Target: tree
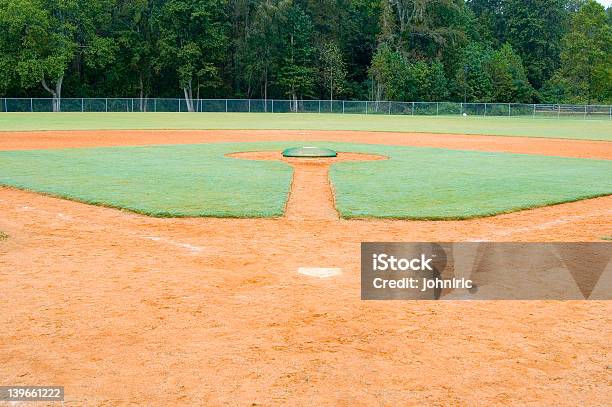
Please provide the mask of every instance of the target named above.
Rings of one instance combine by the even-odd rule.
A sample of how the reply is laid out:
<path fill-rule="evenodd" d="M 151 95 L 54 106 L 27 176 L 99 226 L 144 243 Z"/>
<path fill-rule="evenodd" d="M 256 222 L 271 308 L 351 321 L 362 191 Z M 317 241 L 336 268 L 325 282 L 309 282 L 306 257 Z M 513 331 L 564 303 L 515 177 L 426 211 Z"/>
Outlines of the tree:
<path fill-rule="evenodd" d="M 464 0 L 388 0 L 395 8 L 399 23 L 399 30 L 402 48 L 418 58 L 427 58 L 432 59 L 441 57 L 445 50 L 462 44 L 467 40 L 466 27 L 468 20 Z"/>
<path fill-rule="evenodd" d="M 473 12 L 477 21 L 477 28 L 481 41 L 486 43 L 491 46 L 496 47 L 505 41 L 506 35 L 506 25 L 504 9 L 505 0 L 467 0 L 466 3 Z"/>
<path fill-rule="evenodd" d="M 435 101 L 444 100 L 448 95 L 447 82 L 442 63 L 438 61 L 428 62 L 421 60 L 411 61 L 399 51 L 393 51 L 384 43 L 377 51 L 372 61 L 371 72 L 376 88 L 376 100 L 426 101 Z"/>
<path fill-rule="evenodd" d="M 140 110 L 146 110 L 146 97 L 184 97 L 188 110 L 195 110 L 194 98 L 206 97 L 291 98 L 291 110 L 296 110 L 298 98 L 328 98 L 412 100 L 456 100 L 522 102 L 544 100 L 574 101 L 609 100 L 609 62 L 602 56 L 610 53 L 602 33 L 601 7 L 597 24 L 592 25 L 589 19 L 569 25 L 584 7 L 593 7 L 589 0 L 0 0 L 0 95 L 12 97 L 53 95 L 53 109 L 60 110 L 61 97 L 140 97 Z M 603 12 L 608 26 L 612 25 L 612 7 Z"/>
<path fill-rule="evenodd" d="M 390 46 L 383 43 L 378 48 L 373 56 L 370 71 L 372 77 L 374 100 L 401 100 L 405 99 L 404 89 L 407 76 L 407 66 L 405 60 L 399 51 L 392 50 Z"/>
<path fill-rule="evenodd" d="M 251 23 L 246 32 L 246 47 L 242 50 L 243 54 L 244 68 L 242 75 L 249 89 L 248 94 L 252 93 L 251 89 L 260 89 L 259 94 L 264 100 L 268 100 L 270 86 L 274 83 L 282 57 L 282 49 L 284 45 L 282 38 L 281 29 L 286 23 L 288 11 L 291 6 L 291 0 L 264 0 L 256 6 Z M 267 102 L 263 107 L 267 111 Z"/>
<path fill-rule="evenodd" d="M 486 65 L 487 72 L 491 79 L 493 93 L 492 94 L 492 101 L 497 102 L 518 102 L 527 103 L 531 102 L 532 96 L 534 91 L 528 80 L 520 57 L 514 51 L 511 45 L 506 43 L 498 50 L 492 53 Z"/>
<path fill-rule="evenodd" d="M 344 86 L 346 79 L 346 64 L 345 64 L 340 50 L 337 44 L 332 41 L 324 46 L 321 52 L 321 75 L 324 85 L 329 91 L 329 97 L 332 102 L 334 99 L 334 94 L 338 94 L 344 91 Z"/>
<path fill-rule="evenodd" d="M 116 48 L 104 29 L 108 27 L 110 12 L 110 0 L 94 0 L 87 2 L 76 0 L 66 1 L 58 0 L 34 1 L 18 0 L 4 0 L 0 5 L 0 47 L 1 53 L 0 64 L 10 71 L 5 77 L 14 79 L 18 78 L 22 86 L 28 89 L 40 84 L 52 97 L 53 111 L 61 111 L 61 97 L 66 75 L 74 68 L 75 70 L 84 65 L 95 69 L 102 68 L 113 62 Z"/>
<path fill-rule="evenodd" d="M 487 70 L 487 65 L 491 55 L 491 50 L 479 43 L 472 43 L 463 50 L 461 68 L 457 70 L 454 83 L 454 91 L 456 99 L 471 102 L 487 102 L 491 101 L 493 92 L 493 85 L 490 74 Z"/>
<path fill-rule="evenodd" d="M 605 10 L 601 5 L 594 0 L 590 0 L 584 4 L 572 19 L 570 32 L 564 37 L 561 56 L 562 64 L 559 71 L 553 80 L 556 84 L 550 86 L 563 89 L 567 99 L 589 103 L 594 101 L 605 102 L 612 100 L 612 28 L 608 22 Z"/>
<path fill-rule="evenodd" d="M 312 95 L 314 88 L 316 69 L 314 66 L 314 57 L 315 49 L 312 45 L 312 41 L 313 27 L 309 17 L 305 13 L 299 6 L 294 4 L 289 10 L 287 17 L 287 21 L 282 31 L 284 42 L 284 50 L 285 54 L 279 70 L 278 82 L 285 94 L 291 98 L 292 102 L 292 110 L 297 112 L 297 104 L 298 96 L 301 98 Z"/>
<path fill-rule="evenodd" d="M 560 65 L 561 40 L 566 31 L 566 20 L 567 12 L 565 8 L 565 0 L 505 0 L 503 7 L 503 13 L 505 21 L 505 39 L 521 57 L 525 65 L 528 78 L 531 84 L 539 89 Z"/>
<path fill-rule="evenodd" d="M 0 47 L 0 65 L 3 69 L 4 82 L 18 78 L 22 86 L 26 88 L 39 84 L 53 96 L 53 111 L 59 111 L 63 79 L 78 50 L 78 45 L 76 41 L 76 24 L 75 20 L 77 5 L 73 2 L 56 1 L 4 0 L 0 5 L 0 25 L 2 33 Z"/>
<path fill-rule="evenodd" d="M 129 75 L 120 77 L 124 87 L 127 81 L 138 83 L 134 87 L 138 92 L 140 102 L 139 111 L 146 111 L 145 100 L 151 91 L 153 74 L 153 63 L 156 47 L 156 37 L 152 26 L 153 22 L 154 4 L 153 0 L 121 0 L 117 6 L 114 35 L 119 46 L 118 57 L 121 61 L 120 65 L 127 71 Z"/>
<path fill-rule="evenodd" d="M 228 43 L 226 22 L 224 21 L 226 4 L 225 0 L 168 0 L 157 14 L 157 21 L 159 32 L 159 39 L 158 43 L 159 55 L 156 61 L 157 70 L 161 72 L 164 68 L 176 72 L 180 88 L 183 92 L 189 113 L 195 111 L 193 104 L 193 91 L 195 87 L 198 93 L 201 88 L 215 88 L 221 86 L 220 69 L 225 57 Z"/>
<path fill-rule="evenodd" d="M 429 65 L 428 70 L 429 85 L 427 89 L 427 94 L 424 96 L 425 100 L 432 101 L 446 101 L 449 95 L 448 82 L 442 61 L 435 61 Z"/>

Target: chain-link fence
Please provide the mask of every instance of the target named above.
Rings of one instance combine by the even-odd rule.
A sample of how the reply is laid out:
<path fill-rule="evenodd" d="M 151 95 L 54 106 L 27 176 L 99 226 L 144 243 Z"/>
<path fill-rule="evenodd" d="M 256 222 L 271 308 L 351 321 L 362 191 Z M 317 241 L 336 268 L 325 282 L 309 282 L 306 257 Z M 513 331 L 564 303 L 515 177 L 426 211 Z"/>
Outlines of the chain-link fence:
<path fill-rule="evenodd" d="M 216 99 L 194 99 L 192 105 L 195 112 L 220 112 L 323 113 L 396 115 L 424 115 L 511 116 L 593 118 L 612 119 L 612 105 L 572 105 L 550 104 L 426 102 L 311 100 Z M 61 112 L 188 112 L 188 106 L 185 99 L 153 98 L 61 98 L 60 108 Z M 53 112 L 52 98 L 0 98 L 0 112 Z"/>

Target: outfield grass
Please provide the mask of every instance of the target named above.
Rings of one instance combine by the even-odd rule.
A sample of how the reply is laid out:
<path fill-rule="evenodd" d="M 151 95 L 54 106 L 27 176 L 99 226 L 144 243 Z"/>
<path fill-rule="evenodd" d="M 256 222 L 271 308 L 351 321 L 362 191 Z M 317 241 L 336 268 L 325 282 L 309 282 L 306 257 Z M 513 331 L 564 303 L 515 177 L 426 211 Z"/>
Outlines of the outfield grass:
<path fill-rule="evenodd" d="M 251 161 L 223 157 L 226 153 L 242 151 L 279 150 L 301 144 L 293 142 L 260 143 L 224 143 L 212 144 L 17 151 L 0 152 L 0 184 L 41 192 L 89 203 L 121 208 L 156 216 L 273 217 L 283 213 L 291 182 L 291 167 L 281 162 Z M 464 219 L 612 194 L 612 161 L 408 147 L 341 143 L 307 143 L 340 151 L 365 152 L 385 155 L 391 158 L 383 161 L 338 163 L 331 167 L 330 176 L 335 189 L 337 209 L 344 218 L 367 217 L 421 219 Z"/>
<path fill-rule="evenodd" d="M 516 136 L 601 140 L 612 141 L 612 120 L 603 119 L 591 120 L 518 117 L 403 116 L 337 114 L 245 113 L 0 113 L 0 131 L 133 129 L 283 129 L 306 130 L 340 130 L 418 132 Z"/>

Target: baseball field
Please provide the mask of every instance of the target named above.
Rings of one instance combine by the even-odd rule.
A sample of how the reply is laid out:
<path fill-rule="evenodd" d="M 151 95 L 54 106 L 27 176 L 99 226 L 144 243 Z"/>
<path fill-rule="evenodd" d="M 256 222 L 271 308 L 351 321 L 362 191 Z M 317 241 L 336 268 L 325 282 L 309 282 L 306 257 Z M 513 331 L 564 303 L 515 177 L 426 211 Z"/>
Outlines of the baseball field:
<path fill-rule="evenodd" d="M 408 398 L 418 405 L 587 405 L 606 405 L 610 398 L 610 333 L 612 306 L 609 301 L 361 301 L 360 296 L 360 242 L 605 242 L 612 234 L 612 120 L 246 113 L 1 113 L 0 122 L 0 367 L 5 382 L 15 384 L 57 383 L 65 386 L 66 405 L 169 404 L 239 405 L 247 399 L 250 405 L 404 405 Z M 339 152 L 336 158 L 299 160 L 281 156 L 282 149 L 305 146 L 330 148 Z"/>

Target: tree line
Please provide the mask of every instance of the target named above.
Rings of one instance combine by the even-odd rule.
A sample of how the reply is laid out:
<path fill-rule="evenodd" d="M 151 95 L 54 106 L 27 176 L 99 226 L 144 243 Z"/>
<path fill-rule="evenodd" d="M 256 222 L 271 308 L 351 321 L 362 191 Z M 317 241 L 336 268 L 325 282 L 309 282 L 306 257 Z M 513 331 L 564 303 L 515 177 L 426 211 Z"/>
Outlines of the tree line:
<path fill-rule="evenodd" d="M 53 97 L 56 111 L 61 97 L 183 97 L 192 111 L 194 98 L 243 98 L 332 99 L 547 103 L 612 103 L 612 10 L 590 0 L 0 0 L 0 97 Z"/>

